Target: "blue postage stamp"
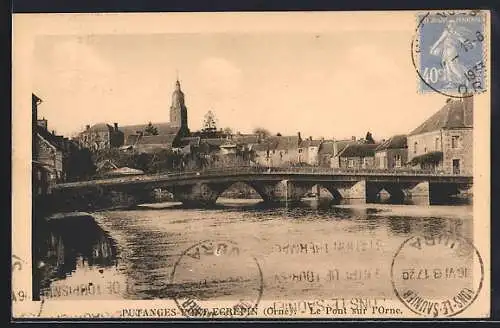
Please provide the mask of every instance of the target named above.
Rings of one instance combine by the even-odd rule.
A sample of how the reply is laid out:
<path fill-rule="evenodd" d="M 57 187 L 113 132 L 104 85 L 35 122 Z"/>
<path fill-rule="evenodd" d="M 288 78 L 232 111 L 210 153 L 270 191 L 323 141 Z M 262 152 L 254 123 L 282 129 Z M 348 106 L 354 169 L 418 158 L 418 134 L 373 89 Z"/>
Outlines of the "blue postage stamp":
<path fill-rule="evenodd" d="M 417 14 L 418 28 L 412 51 L 419 79 L 419 91 L 424 93 L 429 91 L 441 93 L 448 96 L 459 97 L 481 93 L 486 90 L 485 36 L 485 14 L 477 11 L 459 13 L 451 12 L 433 12 Z"/>

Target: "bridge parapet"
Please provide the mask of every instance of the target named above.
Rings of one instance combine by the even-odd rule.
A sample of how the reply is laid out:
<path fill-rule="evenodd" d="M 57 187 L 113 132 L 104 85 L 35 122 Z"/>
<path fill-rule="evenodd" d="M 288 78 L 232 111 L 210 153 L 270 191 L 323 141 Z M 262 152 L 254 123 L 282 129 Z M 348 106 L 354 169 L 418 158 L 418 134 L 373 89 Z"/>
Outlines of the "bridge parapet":
<path fill-rule="evenodd" d="M 472 181 L 472 177 L 459 175 L 447 174 L 439 171 L 398 169 L 391 170 L 373 169 L 340 169 L 334 168 L 312 167 L 291 168 L 289 167 L 281 168 L 277 167 L 243 166 L 212 169 L 206 169 L 197 171 L 179 172 L 174 172 L 163 174 L 140 175 L 75 182 L 58 184 L 53 187 L 57 189 L 71 188 L 83 186 L 125 184 L 129 183 L 132 184 L 148 183 L 160 181 L 177 181 L 191 179 L 197 179 L 223 177 L 230 177 L 246 175 L 284 175 L 292 177 L 305 175 L 310 176 L 337 176 L 366 177 L 392 177 L 397 178 L 420 177 L 447 178 L 468 180 Z"/>

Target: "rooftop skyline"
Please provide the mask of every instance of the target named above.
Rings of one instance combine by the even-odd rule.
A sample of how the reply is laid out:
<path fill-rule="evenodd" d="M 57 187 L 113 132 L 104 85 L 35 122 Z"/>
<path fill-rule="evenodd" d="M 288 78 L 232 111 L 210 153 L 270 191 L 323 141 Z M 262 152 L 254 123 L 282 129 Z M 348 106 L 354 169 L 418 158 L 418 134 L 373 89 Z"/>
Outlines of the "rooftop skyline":
<path fill-rule="evenodd" d="M 235 132 L 250 133 L 257 127 L 265 128 L 274 134 L 295 135 L 300 131 L 303 137 L 346 138 L 363 136 L 370 130 L 376 140 L 410 132 L 445 104 L 446 97 L 438 94 L 417 94 L 417 74 L 411 63 L 410 44 L 414 31 L 414 14 L 392 16 L 372 15 L 373 24 L 385 24 L 379 29 L 367 29 L 360 16 L 356 20 L 334 13 L 338 20 L 328 20 L 329 27 L 316 31 L 309 26 L 302 31 L 285 32 L 279 29 L 264 31 L 248 31 L 220 32 L 132 34 L 84 33 L 73 35 L 45 35 L 37 37 L 33 49 L 33 92 L 43 99 L 38 115 L 49 120 L 49 129 L 70 136 L 84 129 L 87 124 L 116 122 L 121 125 L 168 122 L 171 97 L 178 76 L 185 94 L 189 128 L 195 130 L 201 128 L 205 113 L 211 109 L 217 117 L 219 128 L 231 127 Z M 264 15 L 258 21 L 264 25 L 268 23 Z M 300 21 L 305 25 L 318 19 Z"/>

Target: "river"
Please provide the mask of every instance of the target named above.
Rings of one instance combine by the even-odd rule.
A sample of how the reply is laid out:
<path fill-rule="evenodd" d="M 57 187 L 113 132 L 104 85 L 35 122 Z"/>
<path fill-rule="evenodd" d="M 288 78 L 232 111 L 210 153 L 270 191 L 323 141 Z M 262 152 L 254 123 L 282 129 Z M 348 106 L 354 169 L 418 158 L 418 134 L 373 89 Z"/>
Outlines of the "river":
<path fill-rule="evenodd" d="M 453 231 L 471 239 L 473 231 L 472 204 L 463 204 L 434 206 L 344 203 L 336 205 L 307 199 L 299 205 L 268 208 L 257 200 L 220 199 L 216 207 L 211 209 L 186 209 L 177 204 L 168 203 L 140 206 L 134 209 L 106 211 L 96 213 L 67 215 L 50 219 L 44 229 L 35 279 L 40 296 L 60 299 L 77 299 L 91 296 L 97 299 L 133 299 L 140 300 L 179 297 L 180 293 L 195 293 L 198 298 L 226 299 L 246 297 L 268 299 L 291 299 L 307 295 L 312 298 L 329 297 L 333 295 L 351 297 L 393 297 L 393 291 L 390 283 L 389 270 L 394 253 L 407 238 L 416 234 L 435 235 L 445 231 Z M 247 256 L 247 260 L 217 259 L 204 261 L 191 253 L 201 248 L 202 253 L 210 242 L 236 248 Z M 225 270 L 239 279 L 223 280 Z"/>

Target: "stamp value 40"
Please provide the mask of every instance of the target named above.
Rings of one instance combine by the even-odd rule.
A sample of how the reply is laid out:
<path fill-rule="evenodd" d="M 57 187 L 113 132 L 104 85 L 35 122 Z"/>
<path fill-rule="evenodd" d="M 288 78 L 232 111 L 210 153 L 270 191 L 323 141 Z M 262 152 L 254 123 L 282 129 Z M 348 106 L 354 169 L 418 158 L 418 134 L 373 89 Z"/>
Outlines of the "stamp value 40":
<path fill-rule="evenodd" d="M 474 11 L 452 12 L 433 12 L 417 14 L 417 24 L 416 35 L 412 42 L 412 61 L 419 78 L 419 91 L 423 93 L 428 92 L 437 92 L 450 97 L 458 98 L 467 97 L 484 92 L 486 88 L 485 26 L 485 16 L 480 12 Z"/>

